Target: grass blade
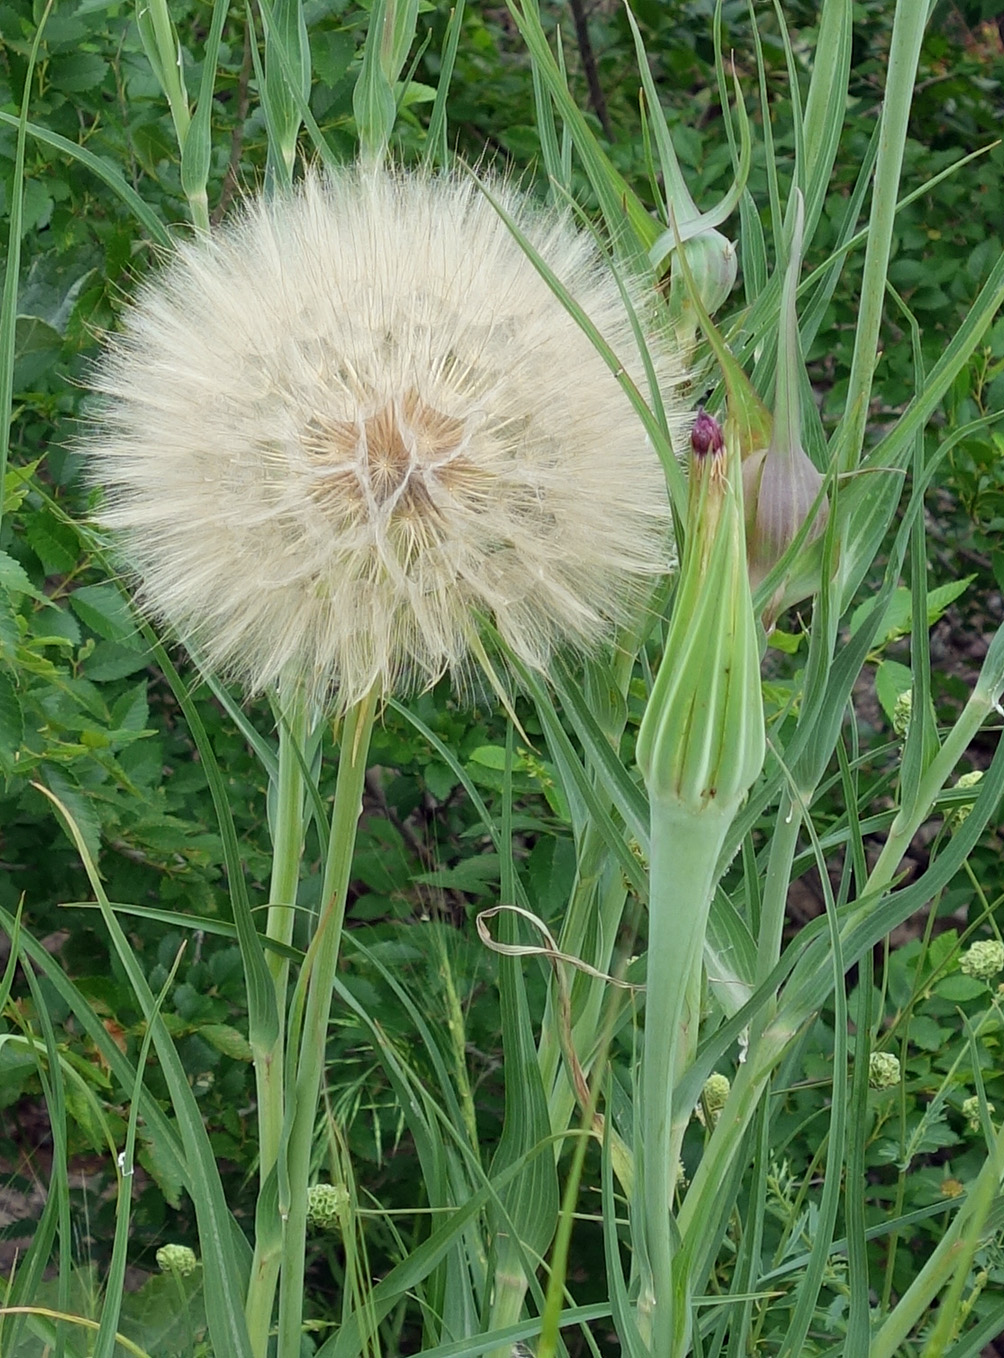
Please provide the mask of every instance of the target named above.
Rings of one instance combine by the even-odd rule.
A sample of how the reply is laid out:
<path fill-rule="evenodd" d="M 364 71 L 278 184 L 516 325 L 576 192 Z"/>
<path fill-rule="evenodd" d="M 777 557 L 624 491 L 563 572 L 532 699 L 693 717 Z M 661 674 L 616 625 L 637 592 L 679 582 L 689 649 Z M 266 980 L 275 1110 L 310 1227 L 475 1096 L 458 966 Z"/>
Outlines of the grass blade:
<path fill-rule="evenodd" d="M 51 10 L 53 0 L 48 0 L 36 29 L 29 55 L 21 103 L 20 116 L 3 115 L 4 120 L 17 128 L 17 140 L 9 195 L 8 240 L 2 296 L 0 300 L 0 488 L 4 485 L 7 467 L 13 400 L 13 377 L 18 284 L 20 269 L 26 139 L 28 126 L 27 116 L 38 53 L 46 20 Z"/>
<path fill-rule="evenodd" d="M 69 813 L 49 790 L 36 785 L 55 807 L 82 860 L 118 956 L 148 1022 L 154 1029 L 154 1041 L 180 1128 L 189 1178 L 190 1190 L 196 1212 L 206 1280 L 207 1318 L 216 1358 L 245 1358 L 250 1346 L 244 1316 L 242 1278 L 233 1252 L 230 1222 L 215 1157 L 202 1116 L 176 1048 L 154 1007 L 155 1003 L 142 970 L 108 902 L 99 875 L 81 833 Z"/>

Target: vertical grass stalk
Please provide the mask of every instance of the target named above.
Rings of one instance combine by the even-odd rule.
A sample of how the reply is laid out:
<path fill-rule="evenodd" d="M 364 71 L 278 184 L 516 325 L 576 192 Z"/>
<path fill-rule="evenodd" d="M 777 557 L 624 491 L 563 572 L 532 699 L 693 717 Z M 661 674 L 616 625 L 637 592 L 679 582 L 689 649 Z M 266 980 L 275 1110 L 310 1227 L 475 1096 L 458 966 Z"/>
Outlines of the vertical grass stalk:
<path fill-rule="evenodd" d="M 673 1257 L 670 1211 L 685 1120 L 674 1105 L 673 1086 L 696 1048 L 700 1010 L 694 1003 L 694 978 L 700 976 L 708 914 L 716 881 L 718 856 L 732 816 L 691 816 L 671 800 L 655 799 L 652 806 L 652 847 L 641 1116 L 642 1171 L 636 1179 L 637 1207 L 643 1218 L 648 1271 L 639 1300 L 639 1323 L 654 1356 L 686 1354 L 690 1330 L 689 1314 L 674 1314 Z"/>
<path fill-rule="evenodd" d="M 275 1226 L 273 1195 L 269 1179 L 275 1169 L 279 1153 L 285 1113 L 284 1084 L 286 1029 L 285 1019 L 289 961 L 281 952 L 269 951 L 266 961 L 274 982 L 279 1028 L 274 1044 L 255 1063 L 259 1137 L 259 1217 L 246 1310 L 254 1358 L 265 1358 L 282 1254 L 282 1236 Z M 302 760 L 307 730 L 307 709 L 302 692 L 295 684 L 282 685 L 277 707 L 279 726 L 279 776 L 273 787 L 272 830 L 273 853 L 266 937 L 288 946 L 292 943 L 304 832 L 304 784 Z M 265 1213 L 271 1213 L 273 1230 L 266 1229 Z"/>
<path fill-rule="evenodd" d="M 294 1009 L 303 1006 L 303 1022 L 287 1120 L 286 1172 L 287 1186 L 280 1194 L 280 1208 L 284 1218 L 282 1271 L 280 1289 L 278 1358 L 299 1358 L 304 1295 L 307 1190 L 318 1101 L 324 1071 L 328 1025 L 372 728 L 378 704 L 379 692 L 375 689 L 348 711 L 344 720 L 329 844 L 321 897 L 321 912 L 294 996 Z"/>

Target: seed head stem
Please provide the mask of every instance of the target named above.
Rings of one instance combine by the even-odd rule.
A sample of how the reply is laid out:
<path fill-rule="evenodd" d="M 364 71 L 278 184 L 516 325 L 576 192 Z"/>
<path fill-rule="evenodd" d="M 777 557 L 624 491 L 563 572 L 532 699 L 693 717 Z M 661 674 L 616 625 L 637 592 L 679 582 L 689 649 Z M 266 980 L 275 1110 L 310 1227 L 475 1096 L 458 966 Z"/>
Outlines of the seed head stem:
<path fill-rule="evenodd" d="M 285 1192 L 280 1186 L 280 1206 L 284 1219 L 277 1358 L 299 1358 L 302 1328 L 308 1179 L 319 1092 L 324 1071 L 327 1031 L 371 734 L 379 699 L 375 689 L 345 714 L 320 915 L 297 985 L 293 1007 L 303 1015 L 295 1073 L 286 1118 L 289 1131 L 285 1157 Z"/>

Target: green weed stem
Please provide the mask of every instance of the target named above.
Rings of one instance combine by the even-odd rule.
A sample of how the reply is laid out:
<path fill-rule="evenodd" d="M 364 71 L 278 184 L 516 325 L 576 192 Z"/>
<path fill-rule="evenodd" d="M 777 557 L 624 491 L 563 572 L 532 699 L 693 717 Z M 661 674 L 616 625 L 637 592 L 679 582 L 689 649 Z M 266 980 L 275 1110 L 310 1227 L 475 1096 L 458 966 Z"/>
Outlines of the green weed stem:
<path fill-rule="evenodd" d="M 266 936 L 288 946 L 292 943 L 304 830 L 304 783 L 302 757 L 307 731 L 306 705 L 300 692 L 279 696 L 279 775 L 274 786 L 273 854 Z M 263 1195 L 262 1210 L 270 1210 L 266 1185 L 278 1159 L 285 1113 L 284 1082 L 286 1027 L 283 1020 L 286 1008 L 289 961 L 286 955 L 270 949 L 266 959 L 275 984 L 276 1009 L 279 1016 L 278 1034 L 270 1049 L 255 1061 L 259 1133 L 259 1181 Z M 254 1358 L 265 1358 L 275 1294 L 282 1256 L 280 1232 L 257 1230 L 246 1312 Z"/>
<path fill-rule="evenodd" d="M 670 1206 L 676 1181 L 679 1149 L 674 1129 L 673 1087 L 682 1067 L 691 1061 L 698 1036 L 699 1006 L 694 1008 L 693 976 L 702 966 L 703 946 L 719 854 L 731 818 L 713 810 L 695 814 L 684 812 L 675 800 L 652 798 L 651 884 L 642 1083 L 641 1136 L 641 1173 L 636 1176 L 636 1212 L 644 1225 L 645 1253 L 639 1302 L 639 1323 L 653 1354 L 663 1358 L 686 1358 L 690 1329 L 689 1306 L 684 1296 L 684 1314 L 676 1315 Z"/>
<path fill-rule="evenodd" d="M 321 913 L 294 995 L 294 1009 L 303 1006 L 303 1021 L 295 1077 L 286 1119 L 289 1130 L 286 1158 L 287 1179 L 280 1293 L 278 1358 L 300 1358 L 304 1289 L 307 1193 L 318 1100 L 325 1066 L 327 1032 L 372 728 L 379 698 L 375 689 L 347 713 L 343 727 L 329 844 L 321 897 Z"/>

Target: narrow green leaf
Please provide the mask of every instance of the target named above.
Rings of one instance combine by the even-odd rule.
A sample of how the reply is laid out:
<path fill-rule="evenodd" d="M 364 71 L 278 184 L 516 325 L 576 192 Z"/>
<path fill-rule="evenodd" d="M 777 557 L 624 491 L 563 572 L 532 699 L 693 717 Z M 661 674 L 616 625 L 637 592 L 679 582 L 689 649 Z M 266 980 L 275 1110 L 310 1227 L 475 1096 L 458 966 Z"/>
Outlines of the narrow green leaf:
<path fill-rule="evenodd" d="M 81 832 L 66 809 L 51 793 L 47 793 L 58 811 L 68 834 L 79 852 L 117 954 L 147 1021 L 154 1028 L 154 1041 L 181 1133 L 189 1175 L 190 1190 L 196 1213 L 206 1279 L 207 1318 L 216 1358 L 246 1358 L 249 1348 L 243 1301 L 243 1283 L 240 1269 L 234 1255 L 231 1227 L 215 1156 L 185 1069 L 157 1011 L 142 969 L 106 898 L 96 867 Z"/>
<path fill-rule="evenodd" d="M 198 102 L 181 148 L 181 178 L 182 188 L 192 207 L 193 219 L 198 230 L 209 231 L 207 187 L 211 161 L 211 120 L 213 97 L 223 28 L 229 9 L 229 0 L 214 0 L 212 21 L 203 56 L 203 67 Z"/>
<path fill-rule="evenodd" d="M 25 148 L 28 125 L 28 112 L 35 69 L 44 27 L 54 0 L 48 0 L 35 31 L 26 68 L 19 118 L 4 113 L 3 120 L 17 128 L 17 138 L 8 203 L 8 236 L 3 288 L 0 300 L 0 486 L 4 486 L 7 468 L 13 400 L 13 381 L 18 283 L 20 268 L 24 189 Z M 0 518 L 4 508 L 0 504 Z"/>
<path fill-rule="evenodd" d="M 200 754 L 219 824 L 223 844 L 234 919 L 245 970 L 249 1018 L 249 1039 L 253 1048 L 264 1052 L 270 1049 L 278 1036 L 279 1022 L 274 987 L 252 914 L 236 830 L 224 780 L 203 723 L 186 684 L 181 678 L 166 651 L 149 628 L 144 625 L 143 632 L 181 707 Z"/>
<path fill-rule="evenodd" d="M 861 301 L 844 415 L 833 439 L 834 458 L 842 472 L 856 467 L 861 457 L 868 414 L 868 407 L 877 355 L 896 208 L 896 202 L 918 60 L 929 11 L 927 5 L 910 0 L 897 0 L 887 71 L 863 277 L 859 293 Z"/>
<path fill-rule="evenodd" d="M 137 1126 L 144 1073 L 154 1035 L 154 1024 L 148 1021 L 137 1059 L 135 1081 L 132 1093 L 124 1147 L 118 1161 L 118 1197 L 116 1207 L 116 1224 L 112 1253 L 105 1282 L 105 1297 L 93 1358 L 115 1358 L 117 1332 L 125 1287 L 131 1213 L 132 1184 Z M 158 1019 L 169 989 L 173 986 L 183 950 L 179 950 L 154 1004 L 154 1016 Z"/>
<path fill-rule="evenodd" d="M 430 116 L 424 159 L 428 165 L 436 163 L 445 167 L 450 163 L 447 126 L 447 100 L 463 26 L 465 0 L 455 0 L 447 25 L 440 57 L 440 74 L 432 112 Z"/>

